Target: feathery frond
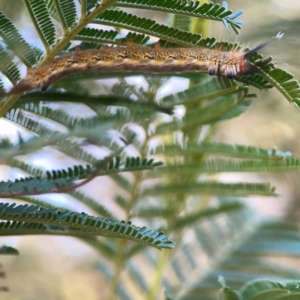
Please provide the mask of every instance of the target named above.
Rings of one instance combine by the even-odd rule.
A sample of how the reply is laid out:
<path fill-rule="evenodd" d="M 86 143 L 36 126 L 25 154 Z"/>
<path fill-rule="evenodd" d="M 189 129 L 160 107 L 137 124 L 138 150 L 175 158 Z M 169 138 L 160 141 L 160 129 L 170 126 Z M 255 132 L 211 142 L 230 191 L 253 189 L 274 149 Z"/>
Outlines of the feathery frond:
<path fill-rule="evenodd" d="M 76 5 L 74 1 L 75 0 L 67 0 L 69 1 L 61 0 L 53 0 L 54 3 L 56 7 L 56 10 L 59 16 L 60 21 L 65 32 L 68 32 L 72 27 L 76 21 L 77 19 Z"/>
<path fill-rule="evenodd" d="M 54 25 L 52 21 L 45 1 L 43 0 L 23 0 L 26 6 L 32 21 L 43 44 L 47 53 L 49 51 L 56 41 L 56 30 Z"/>
<path fill-rule="evenodd" d="M 12 221 L 17 220 L 24 222 L 41 223 L 45 222 L 52 225 L 70 226 L 72 228 L 85 231 L 91 235 L 100 235 L 116 237 L 140 242 L 159 249 L 166 248 L 172 248 L 176 245 L 161 232 L 149 230 L 145 227 L 138 227 L 131 224 L 131 222 L 127 222 L 122 221 L 120 222 L 104 218 L 90 216 L 84 213 L 77 213 L 65 210 L 64 212 L 57 209 L 44 209 L 38 206 L 34 206 L 22 205 L 16 206 L 16 204 L 0 203 L 0 219 Z"/>
<path fill-rule="evenodd" d="M 11 82 L 11 83 L 15 85 L 20 78 L 20 74 L 19 70 L 16 65 L 13 61 L 13 57 L 10 53 L 0 46 L 0 70 Z"/>
<path fill-rule="evenodd" d="M 116 6 L 129 8 L 142 9 L 152 10 L 184 15 L 192 17 L 204 18 L 218 21 L 222 21 L 228 31 L 230 31 L 229 24 L 231 25 L 233 30 L 238 34 L 241 27 L 241 20 L 234 20 L 244 12 L 240 10 L 235 13 L 228 9 L 226 1 L 223 1 L 223 5 L 215 4 L 211 2 L 200 5 L 200 1 L 177 1 L 143 0 L 121 0 L 116 3 Z"/>
<path fill-rule="evenodd" d="M 9 18 L 7 18 L 3 12 L 0 12 L 0 35 L 3 40 L 5 43 L 23 63 L 28 67 L 32 67 L 36 62 L 36 57 L 31 47 L 23 38 L 13 24 Z"/>

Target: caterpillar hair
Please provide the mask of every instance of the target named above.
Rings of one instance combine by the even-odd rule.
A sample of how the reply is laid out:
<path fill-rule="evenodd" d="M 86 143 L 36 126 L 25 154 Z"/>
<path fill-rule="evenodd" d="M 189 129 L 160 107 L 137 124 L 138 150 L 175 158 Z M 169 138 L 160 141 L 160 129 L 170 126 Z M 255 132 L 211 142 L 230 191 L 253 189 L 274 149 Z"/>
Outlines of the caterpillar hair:
<path fill-rule="evenodd" d="M 245 57 L 247 57 L 256 52 L 267 46 L 271 43 L 282 38 L 284 34 L 284 33 L 279 32 L 278 34 L 267 41 L 249 50 L 244 53 Z"/>

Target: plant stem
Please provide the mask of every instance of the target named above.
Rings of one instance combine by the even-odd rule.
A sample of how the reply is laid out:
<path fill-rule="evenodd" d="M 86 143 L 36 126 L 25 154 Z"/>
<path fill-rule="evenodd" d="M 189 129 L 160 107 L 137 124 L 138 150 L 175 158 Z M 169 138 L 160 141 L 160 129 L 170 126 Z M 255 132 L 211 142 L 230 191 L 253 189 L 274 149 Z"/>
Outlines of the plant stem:
<path fill-rule="evenodd" d="M 150 286 L 150 290 L 146 299 L 147 300 L 153 300 L 158 299 L 157 296 L 158 291 L 161 286 L 161 285 L 163 274 L 166 268 L 166 266 L 169 260 L 168 258 L 169 258 L 171 252 L 169 251 L 165 251 L 163 250 L 158 260 L 157 267 L 155 274 L 155 275 Z"/>
<path fill-rule="evenodd" d="M 201 33 L 203 39 L 209 36 L 210 30 L 210 24 L 208 19 L 193 18 L 192 20 L 191 31 L 193 33 Z M 202 6 L 205 3 L 211 2 L 208 0 L 202 0 L 201 3 Z"/>
<path fill-rule="evenodd" d="M 115 263 L 115 273 L 111 283 L 111 287 L 110 292 L 108 299 L 113 300 L 117 299 L 116 298 L 117 290 L 120 279 L 122 272 L 124 269 L 124 250 L 126 245 L 126 241 L 124 240 L 122 241 L 120 241 L 119 244 L 117 255 Z"/>
<path fill-rule="evenodd" d="M 124 240 L 119 242 L 117 257 L 115 265 L 116 265 L 116 269 L 111 285 L 110 295 L 108 299 L 113 300 L 117 299 L 116 298 L 118 285 L 119 285 L 121 274 L 122 276 L 122 271 L 124 271 L 125 259 L 124 255 L 127 242 L 128 241 Z M 135 203 L 138 198 L 138 189 L 143 178 L 142 172 L 137 172 L 135 175 L 135 181 L 132 188 L 131 194 L 131 198 L 128 204 L 126 211 L 126 220 L 128 221 L 130 218 L 130 213 Z M 147 134 L 147 137 L 143 146 L 141 150 L 141 156 L 145 156 L 149 138 Z"/>
<path fill-rule="evenodd" d="M 81 0 L 81 15 L 80 19 L 83 20 L 86 18 L 86 0 Z"/>

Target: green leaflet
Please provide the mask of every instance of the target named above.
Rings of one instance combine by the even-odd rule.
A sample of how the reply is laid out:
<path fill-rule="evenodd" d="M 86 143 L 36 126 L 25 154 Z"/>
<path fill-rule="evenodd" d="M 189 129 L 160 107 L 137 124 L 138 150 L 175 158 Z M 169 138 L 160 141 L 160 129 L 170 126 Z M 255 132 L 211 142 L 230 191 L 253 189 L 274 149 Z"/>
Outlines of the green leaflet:
<path fill-rule="evenodd" d="M 278 172 L 295 171 L 300 169 L 299 158 L 289 157 L 283 160 L 266 160 L 262 161 L 258 160 L 243 160 L 235 161 L 231 159 L 224 159 L 220 158 L 216 159 L 210 159 L 197 163 L 193 162 L 192 164 L 187 163 L 183 164 L 179 164 L 169 165 L 162 168 L 157 171 L 161 174 L 171 174 L 177 171 L 181 172 L 183 174 L 211 173 L 234 172 L 252 172 L 256 173 L 263 172 Z"/>
<path fill-rule="evenodd" d="M 103 13 L 95 20 L 93 22 L 97 24 L 101 24 L 111 26 L 115 26 L 139 32 L 145 34 L 147 34 L 161 38 L 170 42 L 187 46 L 197 45 L 201 39 L 201 35 L 178 30 L 178 29 L 159 24 L 152 20 L 138 17 L 134 15 L 121 11 L 111 10 L 107 10 Z"/>
<path fill-rule="evenodd" d="M 45 48 L 46 52 L 49 52 L 52 47 L 56 41 L 56 31 L 54 25 L 52 21 L 45 0 L 24 0 L 24 2 L 34 25 Z"/>
<path fill-rule="evenodd" d="M 93 9 L 98 5 L 99 5 L 99 0 L 87 0 L 85 1 L 86 5 L 86 11 L 89 11 Z M 82 6 L 82 1 L 80 1 L 81 3 Z"/>
<path fill-rule="evenodd" d="M 242 214 L 239 218 L 232 216 L 228 217 L 233 226 L 240 226 L 240 228 L 236 243 L 228 245 L 230 256 L 220 260 L 215 266 L 213 270 L 209 270 L 200 280 L 195 282 L 179 299 L 193 299 L 198 296 L 207 297 L 207 299 L 214 299 L 209 297 L 211 292 L 220 290 L 220 277 L 224 277 L 227 286 L 234 288 L 236 293 L 240 295 L 242 300 L 262 300 L 297 299 L 299 292 L 299 285 L 297 281 L 299 277 L 299 271 L 295 269 L 280 266 L 276 263 L 276 259 L 271 261 L 263 260 L 267 254 L 270 258 L 279 256 L 288 257 L 299 257 L 299 235 L 297 226 L 292 223 L 286 223 L 281 221 L 254 225 L 249 232 L 249 227 L 246 226 L 246 219 L 255 217 L 252 212 L 248 217 Z M 226 289 L 222 299 L 228 299 L 227 296 L 231 289 Z M 216 247 L 225 247 L 221 243 Z M 274 276 L 282 280 L 273 280 Z M 204 232 L 199 232 L 203 239 Z M 218 239 L 215 235 L 210 237 L 214 239 Z M 244 240 L 241 235 L 246 235 Z M 209 285 L 210 289 L 206 289 Z"/>
<path fill-rule="evenodd" d="M 4 86 L 3 81 L 4 80 L 0 79 L 0 97 L 3 97 L 1 96 L 5 94 L 5 90 Z"/>
<path fill-rule="evenodd" d="M 127 157 L 124 163 L 121 163 L 119 157 L 113 158 L 113 156 L 107 156 L 106 158 L 95 162 L 94 166 L 87 165 L 85 168 L 81 165 L 66 169 L 47 171 L 44 175 L 42 170 L 32 168 L 32 167 L 25 164 L 24 162 L 15 160 L 14 165 L 31 173 L 35 173 L 37 177 L 26 177 L 12 181 L 0 182 L 0 197 L 4 198 L 7 197 L 14 197 L 30 195 L 37 195 L 45 193 L 61 193 L 71 191 L 77 187 L 76 180 L 94 178 L 95 176 L 115 174 L 120 172 L 137 171 L 148 170 L 162 165 L 162 162 L 155 162 L 151 159 L 136 157 Z"/>
<path fill-rule="evenodd" d="M 105 30 L 93 28 L 84 28 L 75 36 L 74 40 L 78 40 L 88 42 L 107 43 L 115 41 L 113 40 L 118 36 L 118 32 L 114 30 Z"/>
<path fill-rule="evenodd" d="M 272 62 L 272 58 L 263 58 L 263 56 L 255 54 L 249 58 L 253 66 L 259 71 L 261 76 L 267 80 L 271 85 L 281 92 L 288 101 L 294 103 L 294 105 L 298 107 L 300 104 L 300 86 L 297 80 L 293 80 L 294 76 L 289 72 L 278 67 Z"/>
<path fill-rule="evenodd" d="M 50 137 L 57 136 L 61 134 L 61 131 L 60 131 L 56 129 L 49 128 L 49 126 L 42 124 L 35 119 L 20 110 L 17 110 L 13 109 L 8 112 L 5 117 L 10 120 L 13 120 L 15 123 L 20 125 L 25 128 L 38 134 L 42 136 L 46 136 Z"/>
<path fill-rule="evenodd" d="M 127 239 L 140 242 L 159 249 L 166 248 L 172 248 L 176 245 L 161 232 L 149 230 L 145 227 L 138 227 L 131 224 L 131 222 L 127 222 L 122 221 L 120 222 L 104 218 L 90 216 L 84 213 L 77 213 L 69 211 L 61 211 L 58 209 L 45 209 L 38 206 L 20 205 L 16 206 L 16 204 L 0 203 L 0 219 L 5 220 L 17 220 L 25 222 L 42 223 L 46 223 L 56 225 L 68 226 L 75 229 L 86 231 L 91 235 L 102 235 Z"/>
<path fill-rule="evenodd" d="M 65 32 L 68 32 L 72 27 L 76 21 L 77 19 L 76 5 L 74 1 L 75 0 L 67 0 L 69 1 L 61 0 L 53 0 L 54 3 L 61 23 L 63 28 Z"/>
<path fill-rule="evenodd" d="M 19 33 L 11 21 L 5 16 L 3 12 L 0 12 L 0 35 L 3 40 L 5 43 L 24 64 L 28 67 L 29 67 L 33 66 L 36 62 L 36 58 L 32 48 L 31 47 L 23 38 Z"/>
<path fill-rule="evenodd" d="M 237 197 L 258 195 L 263 196 L 274 196 L 275 188 L 268 183 L 223 183 L 211 181 L 203 182 L 191 183 L 185 182 L 177 183 L 174 187 L 174 184 L 157 185 L 152 188 L 147 188 L 141 192 L 141 196 L 160 196 L 168 194 L 175 194 L 183 196 L 185 194 L 213 195 L 228 196 Z"/>
<path fill-rule="evenodd" d="M 291 280 L 283 281 L 270 280 L 266 279 L 260 279 L 248 283 L 241 288 L 241 292 L 243 299 L 248 300 L 261 299 L 259 300 L 271 299 L 269 300 L 290 299 L 296 299 L 300 297 L 300 285 L 299 287 L 300 282 L 296 280 L 295 281 Z"/>
<path fill-rule="evenodd" d="M 119 34 L 118 31 L 112 30 L 104 30 L 93 28 L 88 28 L 88 27 L 83 29 L 75 36 L 74 40 L 83 41 L 80 47 L 84 46 L 89 43 L 91 43 L 93 47 L 88 48 L 96 48 L 101 46 L 101 43 L 109 44 L 122 45 L 130 40 L 132 40 L 135 44 L 139 44 L 143 45 L 147 43 L 150 37 L 142 34 L 138 34 L 134 32 L 130 32 L 125 36 Z"/>
<path fill-rule="evenodd" d="M 247 95 L 243 89 L 241 92 L 234 94 L 233 93 L 223 96 L 221 96 L 213 100 L 208 102 L 204 105 L 187 112 L 183 118 L 181 119 L 174 118 L 172 121 L 163 123 L 158 125 L 155 132 L 157 134 L 164 134 L 180 129 L 187 128 L 193 126 L 201 125 L 216 122 L 219 120 L 226 119 L 237 115 L 245 111 L 252 104 L 248 100 L 244 100 Z M 236 112 L 235 109 L 239 109 Z"/>
<path fill-rule="evenodd" d="M 236 85 L 235 81 L 224 78 L 213 78 L 207 79 L 204 77 L 200 84 L 196 84 L 181 92 L 174 94 L 169 95 L 159 100 L 160 105 L 164 107 L 171 107 L 182 104 L 185 105 L 193 105 L 197 104 L 199 105 L 206 100 L 212 100 L 222 96 L 236 92 L 244 91 L 245 89 Z"/>
<path fill-rule="evenodd" d="M 84 168 L 81 166 L 76 166 L 72 169 L 70 168 L 67 170 L 61 170 L 49 172 L 46 173 L 47 176 L 43 177 L 38 176 L 36 177 L 29 177 L 18 179 L 14 181 L 0 182 L 0 197 L 4 198 L 11 197 L 30 195 L 34 195 L 54 192 L 65 191 L 69 187 L 75 184 L 75 181 L 81 179 L 85 178 L 90 175 L 93 171 L 91 167 Z"/>
<path fill-rule="evenodd" d="M 169 113 L 173 112 L 169 109 L 161 107 L 153 103 L 147 102 L 138 101 L 134 101 L 129 98 L 116 95 L 102 95 L 96 96 L 88 95 L 76 92 L 76 93 L 69 92 L 51 91 L 46 92 L 34 92 L 24 95 L 20 99 L 19 104 L 27 104 L 23 107 L 29 110 L 41 113 L 43 109 L 48 109 L 44 106 L 41 106 L 40 101 L 51 102 L 66 102 L 92 104 L 96 105 L 115 106 L 121 106 L 128 107 L 130 111 L 137 110 L 141 111 L 142 109 L 147 110 L 147 113 L 156 112 L 154 111 Z M 61 118 L 56 118 L 53 114 L 52 118 L 57 121 Z M 48 116 L 44 114 L 44 116 Z"/>
<path fill-rule="evenodd" d="M 46 117 L 54 120 L 71 129 L 76 129 L 76 133 L 80 135 L 86 134 L 91 135 L 95 135 L 97 130 L 104 133 L 113 122 L 120 123 L 130 119 L 130 115 L 122 110 L 118 110 L 117 113 L 109 114 L 106 109 L 98 112 L 98 116 L 93 116 L 82 118 L 76 117 L 69 115 L 64 111 L 52 109 L 48 107 L 40 106 L 37 112 Z M 7 119 L 12 120 L 16 123 L 42 136 L 47 136 L 53 139 L 59 139 L 58 136 L 63 134 L 65 127 L 58 126 L 50 127 L 47 123 L 42 124 L 37 121 L 35 117 L 25 111 L 12 109 L 6 116 Z M 36 107 L 29 105 L 27 107 L 29 112 L 31 107 L 36 113 Z M 92 130 L 88 131 L 92 126 Z M 74 135 L 75 131 L 73 131 Z"/>
<path fill-rule="evenodd" d="M 230 214 L 230 212 L 237 210 L 237 211 L 242 209 L 246 206 L 240 202 L 232 202 L 230 203 L 226 203 L 222 204 L 218 207 L 214 208 L 200 209 L 199 211 L 195 211 L 188 213 L 185 215 L 181 217 L 177 217 L 177 218 L 172 227 L 173 230 L 178 230 L 182 229 L 187 226 L 191 226 L 193 224 L 200 222 L 204 219 L 214 216 L 222 214 Z"/>
<path fill-rule="evenodd" d="M 245 83 L 245 84 L 253 86 L 261 90 L 267 90 L 273 87 L 274 86 L 260 74 L 259 73 L 255 73 L 253 74 L 247 75 L 240 77 L 236 78 L 235 80 Z"/>
<path fill-rule="evenodd" d="M 116 218 L 112 212 L 106 207 L 102 205 L 93 199 L 85 195 L 79 191 L 71 191 L 69 194 L 75 198 L 77 200 L 84 204 L 91 209 L 98 215 L 102 216 L 106 218 L 114 219 Z"/>
<path fill-rule="evenodd" d="M 20 74 L 19 70 L 16 65 L 13 61 L 13 55 L 10 54 L 10 53 L 0 46 L 0 71 L 10 80 L 12 84 L 16 84 L 17 82 L 20 78 Z"/>
<path fill-rule="evenodd" d="M 252 146 L 234 144 L 202 142 L 203 143 L 188 142 L 182 146 L 179 145 L 167 144 L 156 148 L 151 151 L 151 154 L 183 155 L 190 155 L 200 153 L 206 154 L 231 156 L 237 158 L 256 159 L 271 160 L 280 160 L 291 157 L 293 155 L 289 152 L 283 152 L 279 150 L 275 147 L 270 150 L 263 148 Z"/>
<path fill-rule="evenodd" d="M 151 1 L 141 0 L 121 0 L 116 3 L 116 7 L 117 6 L 132 8 L 138 8 L 142 9 L 163 11 L 168 13 L 172 13 L 184 15 L 209 19 L 211 20 L 222 21 L 228 31 L 230 31 L 228 24 L 230 24 L 235 32 L 238 33 L 242 22 L 239 20 L 235 20 L 235 18 L 242 14 L 242 10 L 237 11 L 236 13 L 232 13 L 232 11 L 228 9 L 227 4 L 224 0 L 222 7 L 218 4 L 210 3 L 205 3 L 200 6 L 198 1 L 189 1 L 188 3 L 185 1 L 149 0 Z"/>

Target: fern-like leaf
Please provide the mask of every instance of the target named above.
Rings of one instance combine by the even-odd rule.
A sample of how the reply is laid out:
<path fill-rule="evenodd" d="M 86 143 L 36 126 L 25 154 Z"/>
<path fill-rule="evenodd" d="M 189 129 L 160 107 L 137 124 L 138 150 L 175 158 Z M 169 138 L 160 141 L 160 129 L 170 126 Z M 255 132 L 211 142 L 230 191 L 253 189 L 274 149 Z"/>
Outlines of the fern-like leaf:
<path fill-rule="evenodd" d="M 83 29 L 75 36 L 74 40 L 89 42 L 106 43 L 113 42 L 116 37 L 118 36 L 118 32 L 114 30 L 105 30 L 87 27 Z"/>
<path fill-rule="evenodd" d="M 139 9 L 143 9 L 152 10 L 184 15 L 192 17 L 196 17 L 219 21 L 222 21 L 228 31 L 230 31 L 228 24 L 230 24 L 235 32 L 238 33 L 242 22 L 239 20 L 234 20 L 244 12 L 240 10 L 235 13 L 231 13 L 233 12 L 227 8 L 227 4 L 224 0 L 222 7 L 218 4 L 210 3 L 205 3 L 201 5 L 199 1 L 193 1 L 185 2 L 187 1 L 150 0 L 119 0 L 116 4 L 116 6 L 130 8 Z"/>
<path fill-rule="evenodd" d="M 288 101 L 294 103 L 295 106 L 299 107 L 300 105 L 300 86 L 298 81 L 292 80 L 294 78 L 293 74 L 290 73 L 285 70 L 279 69 L 280 68 L 266 72 L 263 69 L 262 72 L 263 76 L 276 88 L 281 92 Z"/>
<path fill-rule="evenodd" d="M 23 0 L 26 6 L 32 21 L 45 48 L 46 52 L 49 52 L 52 47 L 56 41 L 56 30 L 49 13 L 46 2 L 43 0 Z"/>
<path fill-rule="evenodd" d="M 18 179 L 14 181 L 0 182 L 0 197 L 4 198 L 8 197 L 12 197 L 30 195 L 35 195 L 47 193 L 58 192 L 64 192 L 68 191 L 68 187 L 74 186 L 76 180 L 85 178 L 91 174 L 92 170 L 90 166 L 84 168 L 81 166 L 75 166 L 73 169 L 69 168 L 68 171 L 63 170 L 61 171 L 57 171 L 47 172 L 47 177 L 29 177 Z"/>
<path fill-rule="evenodd" d="M 109 95 L 105 96 L 100 95 L 98 96 L 94 96 L 83 94 L 67 92 L 53 91 L 47 92 L 33 92 L 22 96 L 19 101 L 17 105 L 21 104 L 22 107 L 29 109 L 29 105 L 31 111 L 39 112 L 44 106 L 39 105 L 41 101 L 50 102 L 58 102 L 62 101 L 65 102 L 80 103 L 110 106 L 121 106 L 128 107 L 132 113 L 133 110 L 141 111 L 146 109 L 148 114 L 155 111 L 158 111 L 170 114 L 171 110 L 159 107 L 159 106 L 153 103 L 149 102 L 134 101 L 130 99 L 120 96 Z M 36 104 L 33 106 L 29 104 L 29 103 Z M 22 105 L 24 102 L 26 105 Z"/>
<path fill-rule="evenodd" d="M 10 80 L 12 84 L 16 84 L 17 82 L 20 78 L 20 74 L 19 70 L 16 65 L 13 61 L 13 57 L 14 58 L 10 53 L 0 46 L 0 71 Z"/>
<path fill-rule="evenodd" d="M 13 181 L 0 182 L 0 198 L 24 196 L 29 195 L 36 195 L 48 193 L 62 193 L 71 191 L 80 186 L 88 182 L 97 176 L 104 175 L 108 175 L 123 172 L 138 171 L 149 170 L 161 166 L 162 162 L 156 162 L 152 159 L 148 160 L 147 158 L 142 159 L 139 157 L 127 157 L 124 163 L 120 163 L 120 158 L 118 157 L 113 161 L 113 156 L 109 156 L 101 160 L 96 162 L 94 166 L 87 165 L 86 168 L 80 165 L 73 168 L 68 168 L 68 170 L 59 170 L 47 171 L 44 177 L 43 171 L 27 165 L 24 162 L 15 160 L 14 166 L 25 170 L 30 173 L 33 173 L 37 177 L 27 177 Z M 79 183 L 75 183 L 76 180 L 84 179 L 86 180 Z"/>
<path fill-rule="evenodd" d="M 259 73 L 253 73 L 255 74 L 245 75 L 241 77 L 236 77 L 235 80 L 242 82 L 248 85 L 251 85 L 261 90 L 267 90 L 273 87 L 274 86 Z"/>
<path fill-rule="evenodd" d="M 236 242 L 229 244 L 227 250 L 228 250 L 226 260 L 221 260 L 198 281 L 189 288 L 179 299 L 193 299 L 198 296 L 204 297 L 208 299 L 215 299 L 215 295 L 211 295 L 212 291 L 217 292 L 220 288 L 220 282 L 225 289 L 222 292 L 225 300 L 229 290 L 235 291 L 239 295 L 241 299 L 273 299 L 289 299 L 289 294 L 293 292 L 299 292 L 298 287 L 292 285 L 292 280 L 285 281 L 272 280 L 273 277 L 280 280 L 287 279 L 293 279 L 298 280 L 299 276 L 299 271 L 294 268 L 281 267 L 276 262 L 278 256 L 288 258 L 299 257 L 299 234 L 297 224 L 290 222 L 289 223 L 280 221 L 262 224 L 254 226 L 247 223 L 248 218 L 253 218 L 253 214 L 230 216 L 231 228 L 236 228 L 235 226 L 239 225 L 239 232 L 236 237 Z M 291 296 L 291 299 L 298 299 L 297 294 Z M 269 257 L 271 261 L 265 260 L 265 256 Z M 285 287 L 288 291 L 283 291 L 281 287 Z M 269 280 L 257 278 L 271 278 Z M 220 242 L 219 246 L 224 247 Z M 247 238 L 243 239 L 246 234 Z M 218 231 L 222 231 L 220 227 Z M 206 289 L 209 285 L 210 289 Z"/>
<path fill-rule="evenodd" d="M 300 106 L 300 86 L 297 80 L 293 80 L 294 76 L 290 73 L 276 66 L 276 63 L 273 62 L 271 57 L 264 58 L 263 56 L 255 53 L 250 57 L 250 63 L 254 69 L 259 71 L 261 76 L 266 80 L 274 87 L 280 91 L 288 101 L 294 103 L 296 107 Z M 257 76 L 256 77 L 252 75 L 249 75 L 245 77 L 246 82 L 251 83 L 252 80 L 254 87 L 257 83 L 262 84 L 263 80 Z"/>
<path fill-rule="evenodd" d="M 77 18 L 76 6 L 74 0 L 67 0 L 69 1 L 61 0 L 53 0 L 58 15 L 63 28 L 65 33 L 66 33 L 71 29 L 75 22 L 76 22 Z"/>
<path fill-rule="evenodd" d="M 198 43 L 201 39 L 201 35 L 189 33 L 189 32 L 179 30 L 175 28 L 162 25 L 158 24 L 153 20 L 139 17 L 122 11 L 111 10 L 107 10 L 92 22 L 94 23 L 111 26 L 114 26 L 131 30 L 145 34 L 154 36 L 163 39 L 172 43 L 191 46 L 194 43 Z"/>
<path fill-rule="evenodd" d="M 98 5 L 99 5 L 99 2 L 101 1 L 97 0 L 87 0 L 85 1 L 86 3 L 86 11 L 90 11 Z M 82 3 L 81 4 L 82 6 Z"/>
<path fill-rule="evenodd" d="M 194 222 L 201 222 L 203 219 L 208 218 L 212 216 L 218 215 L 229 212 L 242 209 L 245 207 L 243 203 L 237 202 L 232 202 L 230 203 L 221 204 L 218 208 L 208 208 L 204 210 L 202 209 L 199 211 L 195 211 L 185 215 L 186 216 L 178 217 L 171 227 L 174 230 L 178 230 L 182 229 L 186 226 L 190 226 L 194 224 L 196 223 Z"/>
<path fill-rule="evenodd" d="M 6 90 L 5 90 L 3 81 L 0 77 L 0 98 L 4 96 L 6 92 Z"/>
<path fill-rule="evenodd" d="M 69 194 L 71 195 L 82 203 L 84 204 L 94 211 L 98 215 L 108 218 L 113 219 L 115 218 L 114 214 L 107 208 L 104 206 L 100 204 L 91 198 L 78 191 L 71 191 Z"/>
<path fill-rule="evenodd" d="M 170 122 L 163 123 L 158 125 L 155 132 L 157 134 L 164 134 L 178 129 L 187 128 L 191 126 L 196 126 L 202 124 L 207 124 L 232 117 L 245 111 L 245 107 L 247 109 L 252 102 L 244 99 L 245 95 L 243 92 L 238 94 L 230 94 L 226 96 L 219 97 L 213 101 L 208 102 L 207 105 L 189 112 L 180 120 L 176 118 Z M 232 116 L 230 113 L 233 109 Z M 241 111 L 239 107 L 239 106 L 241 106 Z"/>
<path fill-rule="evenodd" d="M 155 187 L 146 189 L 141 192 L 141 196 L 148 196 L 172 194 L 182 195 L 187 194 L 212 195 L 239 197 L 256 195 L 265 196 L 274 196 L 275 188 L 268 183 L 229 183 L 211 182 L 207 182 L 191 183 L 185 183 L 165 185 L 156 185 Z"/>
<path fill-rule="evenodd" d="M 282 281 L 267 279 L 259 279 L 250 282 L 246 284 L 238 291 L 242 298 L 246 300 L 257 299 L 279 300 L 280 299 L 299 299 L 300 295 L 300 281 L 296 280 L 286 280 Z"/>
<path fill-rule="evenodd" d="M 213 78 L 204 81 L 200 84 L 194 85 L 187 89 L 181 92 L 174 94 L 169 95 L 159 100 L 161 106 L 166 107 L 171 107 L 177 105 L 183 104 L 187 106 L 188 105 L 193 105 L 196 103 L 199 105 L 205 100 L 215 99 L 222 96 L 238 91 L 246 91 L 245 87 L 238 87 L 235 82 L 226 78 Z"/>
<path fill-rule="evenodd" d="M 186 164 L 182 165 L 170 166 L 160 169 L 159 173 L 160 172 L 164 173 L 171 173 L 179 169 L 181 173 L 195 173 L 199 172 L 208 173 L 235 172 L 284 172 L 294 170 L 300 170 L 299 158 L 290 157 L 283 160 L 279 160 L 275 161 L 271 160 L 267 161 L 251 160 L 233 161 L 229 159 L 213 159 L 198 163 L 193 163 L 192 165 Z"/>
<path fill-rule="evenodd" d="M 12 221 L 16 220 L 18 221 L 36 223 L 47 223 L 53 225 L 57 225 L 66 226 L 77 229 L 87 231 L 92 235 L 101 235 L 126 239 L 140 242 L 159 249 L 166 248 L 174 248 L 175 243 L 170 240 L 161 232 L 149 230 L 145 227 L 139 227 L 132 225 L 132 223 L 123 221 L 119 222 L 114 220 L 103 218 L 90 216 L 84 213 L 78 213 L 70 211 L 61 211 L 57 209 L 45 209 L 38 206 L 20 205 L 4 203 L 0 203 L 0 219 Z"/>
<path fill-rule="evenodd" d="M 183 155 L 202 154 L 223 155 L 230 156 L 238 158 L 257 159 L 264 160 L 282 160 L 290 157 L 293 155 L 289 152 L 283 152 L 279 150 L 275 147 L 270 150 L 263 148 L 256 147 L 252 146 L 241 145 L 235 144 L 235 145 L 223 143 L 215 143 L 203 142 L 201 143 L 189 142 L 183 146 L 168 144 L 158 147 L 152 150 L 151 154 L 179 155 Z"/>
<path fill-rule="evenodd" d="M 90 43 L 95 44 L 104 43 L 120 45 L 124 45 L 125 42 L 128 42 L 128 40 L 132 40 L 135 44 L 139 44 L 143 45 L 148 42 L 149 38 L 149 37 L 142 34 L 138 34 L 133 32 L 130 32 L 125 36 L 120 35 L 118 31 L 112 30 L 104 30 L 93 28 L 92 28 L 87 27 L 83 29 L 75 36 L 74 40 L 82 41 L 85 43 Z"/>
<path fill-rule="evenodd" d="M 32 67 L 36 62 L 36 57 L 30 45 L 24 40 L 15 27 L 11 21 L 5 16 L 3 12 L 0 12 L 0 35 L 5 43 L 24 64 L 28 67 Z"/>

